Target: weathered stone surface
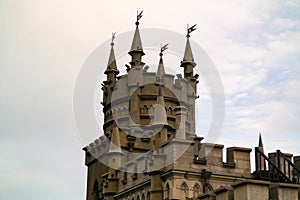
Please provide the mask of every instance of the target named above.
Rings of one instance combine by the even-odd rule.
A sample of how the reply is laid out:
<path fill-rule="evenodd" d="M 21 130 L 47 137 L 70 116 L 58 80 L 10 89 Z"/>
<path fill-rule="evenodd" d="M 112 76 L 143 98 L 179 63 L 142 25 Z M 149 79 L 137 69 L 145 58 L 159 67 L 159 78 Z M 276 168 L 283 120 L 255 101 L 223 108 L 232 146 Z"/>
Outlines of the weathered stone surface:
<path fill-rule="evenodd" d="M 273 200 L 298 200 L 298 194 L 300 187 L 300 185 L 296 184 L 277 183 L 272 183 L 270 186 L 270 198 Z"/>
<path fill-rule="evenodd" d="M 269 198 L 269 188 L 270 182 L 265 181 L 251 180 L 246 180 L 233 184 L 232 186 L 234 189 L 234 199 L 243 200 L 268 200 Z"/>
<path fill-rule="evenodd" d="M 130 66 L 126 65 L 127 73 L 117 77 L 119 72 L 112 47 L 106 72 L 107 78 L 103 83 L 103 110 L 104 118 L 103 129 L 104 135 L 97 139 L 85 148 L 85 163 L 88 168 L 87 183 L 87 200 L 93 200 L 103 198 L 107 200 L 167 200 L 201 199 L 206 200 L 253 200 L 282 199 L 293 200 L 297 198 L 298 185 L 288 184 L 274 184 L 269 182 L 255 180 L 250 167 L 250 157 L 251 149 L 239 147 L 228 147 L 226 161 L 222 158 L 224 145 L 218 144 L 202 143 L 203 137 L 196 137 L 195 126 L 196 121 L 195 114 L 195 101 L 197 97 L 197 91 L 198 75 L 194 75 L 194 68 L 196 64 L 193 57 L 191 45 L 187 37 L 185 57 L 180 65 L 183 69 L 183 75 L 165 74 L 162 55 L 160 55 L 160 61 L 158 73 L 148 72 L 148 67 L 141 61 L 145 53 L 142 48 L 142 44 L 137 21 L 135 35 L 129 53 L 131 57 Z M 298 156 L 294 158 L 294 165 L 300 169 L 300 157 Z M 275 154 L 269 154 L 270 159 L 276 163 Z M 291 161 L 293 155 L 285 154 Z M 155 110 L 158 105 L 162 108 L 159 111 Z M 109 144 L 112 140 L 116 147 Z M 281 164 L 280 168 L 288 167 Z M 117 121 L 117 127 L 113 125 Z"/>

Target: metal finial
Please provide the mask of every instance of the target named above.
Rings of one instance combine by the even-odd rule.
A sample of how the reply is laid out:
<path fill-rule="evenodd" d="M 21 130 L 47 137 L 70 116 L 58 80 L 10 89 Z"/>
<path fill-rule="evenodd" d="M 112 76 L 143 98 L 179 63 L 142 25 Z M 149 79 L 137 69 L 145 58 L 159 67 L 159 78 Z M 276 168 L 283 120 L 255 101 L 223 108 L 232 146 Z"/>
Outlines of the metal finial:
<path fill-rule="evenodd" d="M 164 51 L 167 49 L 168 49 L 168 47 L 169 43 L 165 44 L 163 47 L 161 43 L 161 47 L 160 56 L 162 56 Z"/>
<path fill-rule="evenodd" d="M 112 47 L 114 45 L 114 41 L 116 33 L 117 32 L 113 32 L 112 34 L 111 45 Z"/>
<path fill-rule="evenodd" d="M 139 20 L 142 18 L 143 14 L 142 16 L 143 10 L 139 13 L 137 10 L 137 20 L 135 24 L 138 26 L 139 24 Z"/>
<path fill-rule="evenodd" d="M 196 30 L 196 28 L 195 28 L 197 24 L 194 25 L 190 27 L 189 26 L 187 23 L 187 37 L 190 37 L 190 33 Z"/>

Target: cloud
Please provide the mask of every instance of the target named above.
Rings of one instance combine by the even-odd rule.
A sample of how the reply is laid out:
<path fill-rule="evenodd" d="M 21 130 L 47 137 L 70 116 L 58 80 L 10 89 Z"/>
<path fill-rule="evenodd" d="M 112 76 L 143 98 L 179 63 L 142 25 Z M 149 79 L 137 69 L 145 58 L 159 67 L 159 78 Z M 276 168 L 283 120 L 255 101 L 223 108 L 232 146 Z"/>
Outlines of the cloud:
<path fill-rule="evenodd" d="M 257 144 L 258 131 L 262 132 L 267 152 L 277 148 L 300 155 L 298 144 L 300 88 L 299 72 L 300 52 L 299 2 L 295 0 L 283 1 L 278 0 L 228 1 L 198 1 L 172 2 L 172 9 L 169 1 L 149 2 L 133 1 L 131 5 L 122 1 L 93 1 L 89 2 L 77 1 L 34 1 L 28 0 L 16 3 L 12 1 L 1 1 L 0 11 L 2 28 L 0 34 L 0 53 L 1 123 L 1 170 L 5 172 L 1 177 L 0 191 L 5 191 L 0 198 L 7 199 L 34 199 L 38 197 L 52 199 L 71 199 L 83 199 L 85 195 L 85 168 L 83 164 L 83 154 L 74 129 L 71 106 L 73 87 L 80 67 L 90 52 L 109 37 L 112 32 L 120 33 L 133 29 L 136 10 L 144 10 L 141 27 L 165 28 L 185 34 L 186 23 L 197 23 L 198 30 L 193 33 L 192 39 L 202 46 L 215 63 L 223 81 L 226 97 L 226 116 L 220 142 L 228 146 L 241 146 L 252 147 Z M 198 115 L 199 121 L 198 133 L 203 136 L 207 132 L 211 118 L 211 100 L 205 86 L 205 82 L 201 82 L 199 88 L 200 95 Z M 177 71 L 181 72 L 177 58 L 169 56 L 165 62 L 178 67 Z M 152 64 L 157 62 L 157 54 L 146 53 L 146 60 Z M 124 63 L 120 62 L 118 67 L 123 68 Z M 187 14 L 181 15 L 177 14 L 183 12 Z"/>

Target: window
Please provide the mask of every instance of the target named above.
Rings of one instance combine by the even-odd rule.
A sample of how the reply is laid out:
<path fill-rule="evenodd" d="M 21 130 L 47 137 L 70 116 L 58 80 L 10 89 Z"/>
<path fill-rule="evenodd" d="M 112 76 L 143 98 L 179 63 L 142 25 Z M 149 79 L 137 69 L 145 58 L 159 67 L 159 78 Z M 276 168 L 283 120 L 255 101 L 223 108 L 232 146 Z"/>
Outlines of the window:
<path fill-rule="evenodd" d="M 198 183 L 196 183 L 193 189 L 193 197 L 196 198 L 199 196 L 201 189 Z"/>
<path fill-rule="evenodd" d="M 150 192 L 147 192 L 147 200 L 150 200 Z"/>
<path fill-rule="evenodd" d="M 168 183 L 167 182 L 166 187 L 165 191 L 166 189 L 165 194 L 165 198 L 163 199 L 169 200 L 170 198 L 170 187 Z"/>
<path fill-rule="evenodd" d="M 188 197 L 188 189 L 189 191 L 188 186 L 185 182 L 183 182 L 180 188 L 181 188 L 182 192 L 183 190 L 182 195 L 183 195 L 181 199 L 186 199 L 184 198 Z"/>

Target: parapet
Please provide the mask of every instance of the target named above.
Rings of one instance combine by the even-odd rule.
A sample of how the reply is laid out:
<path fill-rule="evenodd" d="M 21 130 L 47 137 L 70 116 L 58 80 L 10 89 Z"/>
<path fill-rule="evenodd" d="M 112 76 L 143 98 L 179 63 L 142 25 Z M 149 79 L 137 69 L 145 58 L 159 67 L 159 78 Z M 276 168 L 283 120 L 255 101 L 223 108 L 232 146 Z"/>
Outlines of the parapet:
<path fill-rule="evenodd" d="M 242 169 L 251 173 L 251 169 L 250 167 L 251 163 L 250 160 L 250 154 L 252 150 L 253 149 L 248 148 L 238 147 L 229 147 L 231 148 L 227 148 L 227 162 L 223 164 L 225 165 L 223 166 L 229 167 L 233 167 L 237 168 Z"/>
<path fill-rule="evenodd" d="M 205 143 L 201 143 L 202 138 L 195 138 L 194 143 L 194 164 L 202 165 L 201 169 L 205 167 L 207 170 L 211 170 L 214 173 L 227 173 L 232 175 L 237 174 L 242 175 L 246 177 L 251 177 L 251 167 L 250 154 L 253 149 L 241 147 L 230 147 L 226 149 L 227 155 L 226 162 L 223 162 L 223 151 L 224 145 L 218 144 Z M 195 168 L 199 168 L 195 165 L 193 165 Z"/>
<path fill-rule="evenodd" d="M 99 138 L 95 140 L 85 147 L 83 149 L 86 153 L 86 155 L 85 164 L 88 165 L 94 162 L 98 159 L 106 159 L 102 157 L 104 156 L 103 155 L 108 152 L 110 142 L 106 136 L 100 136 Z M 104 163 L 109 162 L 107 161 L 103 161 Z"/>

